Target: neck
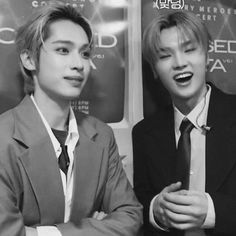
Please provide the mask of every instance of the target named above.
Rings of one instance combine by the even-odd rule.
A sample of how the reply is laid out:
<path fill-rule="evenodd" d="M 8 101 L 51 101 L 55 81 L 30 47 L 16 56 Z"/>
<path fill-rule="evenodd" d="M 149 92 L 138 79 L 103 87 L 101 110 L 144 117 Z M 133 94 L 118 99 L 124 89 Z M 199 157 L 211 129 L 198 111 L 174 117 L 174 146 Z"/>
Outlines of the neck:
<path fill-rule="evenodd" d="M 172 98 L 174 104 L 183 115 L 188 115 L 194 108 L 202 99 L 205 95 L 206 97 L 207 90 L 207 86 L 205 86 L 199 94 L 200 95 L 189 98 Z"/>
<path fill-rule="evenodd" d="M 193 109 L 196 105 L 197 104 L 193 103 L 186 101 L 182 102 L 184 101 L 180 102 L 178 101 L 174 101 L 174 104 L 183 115 L 188 115 Z"/>
<path fill-rule="evenodd" d="M 68 120 L 70 108 L 70 103 L 69 101 L 63 102 L 56 102 L 55 100 L 49 99 L 46 97 L 38 96 L 38 94 L 36 92 L 34 95 L 35 102 L 36 100 L 37 105 L 45 118 L 49 124 L 51 128 L 59 130 L 67 130 Z"/>

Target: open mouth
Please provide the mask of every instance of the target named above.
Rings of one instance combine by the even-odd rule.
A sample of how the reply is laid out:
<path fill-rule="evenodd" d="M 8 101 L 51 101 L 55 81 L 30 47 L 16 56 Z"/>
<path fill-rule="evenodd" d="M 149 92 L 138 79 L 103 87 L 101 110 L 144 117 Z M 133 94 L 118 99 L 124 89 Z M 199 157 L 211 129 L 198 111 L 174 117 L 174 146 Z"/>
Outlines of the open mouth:
<path fill-rule="evenodd" d="M 189 81 L 190 81 L 193 75 L 193 73 L 189 72 L 184 73 L 178 74 L 174 76 L 174 80 L 179 83 L 185 83 Z"/>

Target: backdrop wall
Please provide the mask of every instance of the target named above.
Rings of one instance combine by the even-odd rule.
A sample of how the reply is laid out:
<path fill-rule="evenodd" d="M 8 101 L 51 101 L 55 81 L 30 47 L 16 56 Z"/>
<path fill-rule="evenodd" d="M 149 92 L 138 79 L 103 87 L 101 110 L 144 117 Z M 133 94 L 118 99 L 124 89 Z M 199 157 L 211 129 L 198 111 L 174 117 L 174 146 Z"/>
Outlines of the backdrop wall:
<path fill-rule="evenodd" d="M 233 0 L 181 0 L 177 1 L 171 0 L 142 0 L 142 31 L 155 16 L 161 12 L 166 11 L 182 9 L 193 12 L 201 18 L 206 24 L 213 39 L 213 42 L 210 48 L 209 54 L 210 60 L 208 71 L 208 80 L 213 82 L 220 89 L 228 93 L 236 93 L 236 26 L 236 2 Z M 154 112 L 161 106 L 167 102 L 169 102 L 169 98 L 165 90 L 160 83 L 153 81 L 153 76 L 149 66 L 144 60 L 143 62 L 143 72 L 144 94 L 144 115 L 147 116 Z"/>
<path fill-rule="evenodd" d="M 141 119 L 143 115 L 142 97 L 141 48 L 141 0 L 62 0 L 65 4 L 69 4 L 77 8 L 91 21 L 95 35 L 95 49 L 91 64 L 92 70 L 88 81 L 80 97 L 71 103 L 75 112 L 80 111 L 90 114 L 97 117 L 107 123 L 113 128 L 118 145 L 120 154 L 127 174 L 132 183 L 132 148 L 131 131 L 134 123 Z M 0 0 L 0 113 L 4 112 L 19 103 L 24 95 L 23 90 L 23 82 L 18 65 L 15 49 L 15 40 L 16 30 L 26 19 L 33 9 L 47 4 L 49 0 Z"/>

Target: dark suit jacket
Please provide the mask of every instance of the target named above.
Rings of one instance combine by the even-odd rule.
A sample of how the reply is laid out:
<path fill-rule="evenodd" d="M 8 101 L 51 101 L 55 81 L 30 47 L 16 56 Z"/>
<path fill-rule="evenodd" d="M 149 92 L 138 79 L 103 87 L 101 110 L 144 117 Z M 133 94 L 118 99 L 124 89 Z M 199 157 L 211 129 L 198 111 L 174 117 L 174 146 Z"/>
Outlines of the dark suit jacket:
<path fill-rule="evenodd" d="M 225 94 L 212 85 L 212 90 L 208 113 L 207 125 L 211 127 L 210 131 L 206 133 L 206 190 L 213 199 L 216 216 L 215 229 L 205 231 L 210 235 L 217 235 L 221 236 L 228 235 L 236 235 L 236 96 Z M 169 106 L 151 117 L 145 119 L 136 125 L 133 130 L 134 166 L 134 188 L 137 196 L 144 207 L 144 220 L 146 236 L 170 235 L 174 236 L 183 234 L 183 232 L 173 232 L 167 233 L 159 231 L 150 226 L 148 216 L 150 202 L 155 195 L 161 192 L 164 187 L 176 181 L 174 177 L 176 161 L 176 146 L 174 128 L 174 116 L 173 107 Z"/>
<path fill-rule="evenodd" d="M 57 225 L 63 236 L 104 236 L 131 235 L 136 236 L 142 222 L 142 207 L 137 201 L 130 185 L 123 170 L 118 153 L 112 130 L 108 126 L 94 118 L 82 114 L 78 115 L 77 120 L 80 137 L 74 152 L 74 187 L 70 220 L 68 223 L 63 223 L 64 217 L 64 194 L 56 156 L 51 141 L 35 107 L 27 95 L 22 102 L 15 108 L 6 112 L 0 116 L 0 236 L 25 236 L 24 226 L 51 225 Z M 91 218 L 94 211 L 101 211 L 109 214 L 102 222 Z"/>

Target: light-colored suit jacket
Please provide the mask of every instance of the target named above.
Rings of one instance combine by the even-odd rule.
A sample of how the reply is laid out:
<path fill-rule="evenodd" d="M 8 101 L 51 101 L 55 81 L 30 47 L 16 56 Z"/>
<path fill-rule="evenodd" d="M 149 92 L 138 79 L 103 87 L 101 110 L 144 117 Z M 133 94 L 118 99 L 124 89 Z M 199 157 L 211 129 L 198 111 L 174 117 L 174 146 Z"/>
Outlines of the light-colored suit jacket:
<path fill-rule="evenodd" d="M 74 164 L 74 185 L 70 221 L 64 224 L 64 194 L 56 156 L 49 136 L 31 99 L 27 95 L 18 106 L 6 112 L 0 116 L 0 236 L 20 236 L 25 235 L 24 226 L 51 225 L 57 225 L 63 236 L 116 236 L 121 235 L 126 236 L 138 235 L 139 229 L 142 223 L 142 207 L 138 202 L 127 179 L 121 164 L 117 148 L 111 128 L 95 118 L 79 113 L 76 118 L 80 137 L 74 152 L 75 159 Z M 108 214 L 106 218 L 100 221 L 90 217 L 96 211 L 103 211 Z"/>

